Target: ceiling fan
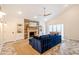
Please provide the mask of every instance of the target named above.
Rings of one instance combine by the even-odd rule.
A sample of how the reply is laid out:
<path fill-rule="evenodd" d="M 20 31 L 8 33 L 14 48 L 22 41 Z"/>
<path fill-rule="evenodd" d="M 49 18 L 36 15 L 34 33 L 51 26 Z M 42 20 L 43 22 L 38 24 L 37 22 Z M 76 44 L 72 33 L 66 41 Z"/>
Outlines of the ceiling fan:
<path fill-rule="evenodd" d="M 43 15 L 40 16 L 49 16 L 53 14 L 47 11 L 46 10 L 45 6 L 43 9 Z"/>
<path fill-rule="evenodd" d="M 35 18 L 42 17 L 40 18 L 44 17 L 42 18 L 46 18 L 51 15 L 52 15 L 52 13 L 48 11 L 47 10 L 44 6 L 43 11 L 43 13 L 39 15 L 32 17 Z"/>

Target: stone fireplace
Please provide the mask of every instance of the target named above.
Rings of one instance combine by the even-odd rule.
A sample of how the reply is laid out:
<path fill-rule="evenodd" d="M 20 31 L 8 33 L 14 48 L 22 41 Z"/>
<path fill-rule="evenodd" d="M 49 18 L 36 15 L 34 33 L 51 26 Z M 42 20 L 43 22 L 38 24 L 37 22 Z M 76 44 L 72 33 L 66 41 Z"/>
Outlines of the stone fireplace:
<path fill-rule="evenodd" d="M 39 34 L 39 22 L 38 21 L 34 21 L 26 19 L 24 19 L 24 39 L 29 39 L 31 37 L 40 35 Z"/>
<path fill-rule="evenodd" d="M 28 38 L 35 36 L 37 36 L 39 33 L 38 28 L 34 27 L 30 27 L 28 31 Z"/>

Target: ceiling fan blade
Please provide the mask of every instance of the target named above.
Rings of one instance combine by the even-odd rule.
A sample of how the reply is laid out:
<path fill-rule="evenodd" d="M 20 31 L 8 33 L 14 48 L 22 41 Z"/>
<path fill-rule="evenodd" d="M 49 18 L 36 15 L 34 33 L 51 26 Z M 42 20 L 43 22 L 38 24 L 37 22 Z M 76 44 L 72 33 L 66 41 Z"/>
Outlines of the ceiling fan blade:
<path fill-rule="evenodd" d="M 50 12 L 49 14 L 45 14 L 44 16 L 48 16 L 52 14 Z"/>

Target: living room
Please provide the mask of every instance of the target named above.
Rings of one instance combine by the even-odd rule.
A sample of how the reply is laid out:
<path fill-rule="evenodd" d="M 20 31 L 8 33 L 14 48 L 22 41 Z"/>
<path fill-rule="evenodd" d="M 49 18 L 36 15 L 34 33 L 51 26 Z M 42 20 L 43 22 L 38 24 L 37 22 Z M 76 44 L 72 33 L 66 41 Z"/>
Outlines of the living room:
<path fill-rule="evenodd" d="M 17 55 L 18 53 L 18 55 L 22 54 L 20 55 L 42 55 L 40 54 L 47 55 L 66 55 L 79 54 L 79 47 L 78 49 L 79 43 L 78 45 L 79 40 L 78 31 L 79 33 L 78 29 L 79 30 L 78 26 L 79 22 L 78 17 L 79 13 L 78 9 L 79 11 L 79 5 L 73 5 L 57 4 L 32 4 L 34 5 L 30 4 L 21 4 L 23 5 L 19 4 L 18 5 L 16 4 L 1 4 L 0 7 L 1 11 L 5 12 L 5 15 L 0 17 L 1 18 L 0 23 L 1 21 L 0 26 L 0 43 L 1 49 L 0 54 L 3 55 L 1 54 L 6 55 L 4 54 L 14 55 L 12 54 Z M 49 49 L 49 46 L 44 49 L 47 49 L 42 52 L 44 53 L 39 52 L 41 49 L 39 47 L 37 48 L 35 46 L 31 46 L 35 43 L 32 44 L 30 40 L 31 38 L 34 41 L 33 37 L 37 38 L 39 38 L 35 36 L 39 36 L 48 35 L 50 34 L 57 35 L 55 40 L 57 40 L 56 42 L 57 42 L 59 42 L 53 45 L 55 46 L 51 46 Z M 48 37 L 46 36 L 45 36 L 47 40 L 46 42 L 50 41 Z M 55 42 L 56 41 L 53 41 L 53 43 L 50 44 L 56 43 Z M 46 39 L 44 38 L 40 40 Z M 11 49 L 10 51 L 7 49 Z M 11 47 L 8 46 L 12 45 L 11 46 Z M 38 51 L 38 48 L 40 49 Z M 70 48 L 71 50 L 71 51 L 69 50 Z M 37 43 L 38 39 L 36 42 Z M 37 45 L 36 43 L 35 45 Z M 77 48 L 74 48 L 75 47 Z M 68 52 L 65 52 L 66 51 Z"/>

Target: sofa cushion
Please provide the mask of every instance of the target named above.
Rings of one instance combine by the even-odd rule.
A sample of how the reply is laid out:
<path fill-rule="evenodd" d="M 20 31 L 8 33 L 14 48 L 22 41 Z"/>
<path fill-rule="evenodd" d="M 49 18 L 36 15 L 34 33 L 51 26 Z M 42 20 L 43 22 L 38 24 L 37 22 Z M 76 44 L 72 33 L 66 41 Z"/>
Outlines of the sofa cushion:
<path fill-rule="evenodd" d="M 37 37 L 39 36 L 35 36 L 29 40 L 31 45 L 32 45 L 33 48 L 37 50 L 37 51 L 41 53 L 47 50 L 61 42 L 61 35 L 55 34 L 56 35 L 49 34 L 48 35 L 44 35 Z"/>

